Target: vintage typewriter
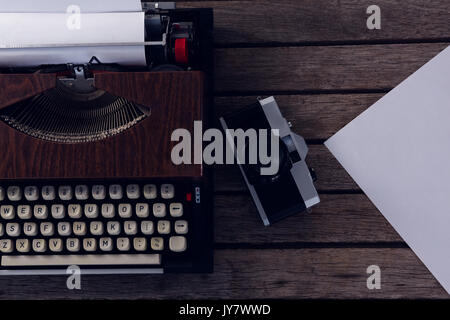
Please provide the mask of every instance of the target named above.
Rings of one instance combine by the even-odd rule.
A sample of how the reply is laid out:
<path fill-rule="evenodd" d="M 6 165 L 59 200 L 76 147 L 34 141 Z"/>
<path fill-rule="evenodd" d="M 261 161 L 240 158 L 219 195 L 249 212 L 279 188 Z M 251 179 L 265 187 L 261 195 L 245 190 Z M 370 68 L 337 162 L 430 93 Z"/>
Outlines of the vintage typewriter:
<path fill-rule="evenodd" d="M 145 19 L 145 50 L 147 65 L 143 68 L 103 62 L 95 56 L 84 64 L 65 63 L 0 69 L 0 148 L 3 152 L 0 167 L 0 274 L 65 274 L 68 266 L 76 265 L 86 274 L 194 272 L 212 272 L 212 188 L 209 169 L 198 165 L 175 165 L 171 160 L 171 133 L 180 127 L 193 131 L 194 121 L 201 120 L 206 128 L 210 118 L 213 62 L 212 45 L 212 11 L 208 9 L 175 9 L 144 3 Z"/>

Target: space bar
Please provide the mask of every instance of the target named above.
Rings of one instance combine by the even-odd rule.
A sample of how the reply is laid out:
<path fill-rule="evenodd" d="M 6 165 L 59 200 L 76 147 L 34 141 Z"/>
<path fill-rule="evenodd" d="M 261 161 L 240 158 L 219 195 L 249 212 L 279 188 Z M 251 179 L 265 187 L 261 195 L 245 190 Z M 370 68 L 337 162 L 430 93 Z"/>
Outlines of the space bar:
<path fill-rule="evenodd" d="M 77 265 L 79 266 L 86 265 L 157 265 L 161 264 L 161 254 L 107 254 L 105 255 L 44 255 L 22 256 L 2 256 L 1 262 L 1 266 L 62 266 Z"/>

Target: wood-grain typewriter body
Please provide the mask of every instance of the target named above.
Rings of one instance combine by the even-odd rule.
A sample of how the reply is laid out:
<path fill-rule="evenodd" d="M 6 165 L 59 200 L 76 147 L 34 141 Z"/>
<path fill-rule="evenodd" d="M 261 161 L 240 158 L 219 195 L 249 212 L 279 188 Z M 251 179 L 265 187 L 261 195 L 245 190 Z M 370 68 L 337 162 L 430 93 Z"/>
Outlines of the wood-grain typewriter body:
<path fill-rule="evenodd" d="M 171 141 L 171 134 L 175 129 L 183 128 L 193 132 L 194 121 L 203 119 L 205 105 L 205 75 L 199 71 L 180 71 L 176 72 L 121 72 L 96 74 L 94 80 L 95 87 L 116 96 L 122 97 L 151 108 L 151 113 L 148 117 L 121 133 L 101 140 L 83 143 L 59 143 L 40 139 L 24 134 L 2 121 L 0 123 L 0 150 L 4 151 L 0 166 L 0 179 L 47 179 L 51 178 L 66 179 L 133 178 L 202 177 L 202 165 L 174 165 L 171 160 L 171 150 L 175 143 Z M 38 94 L 56 86 L 56 75 L 40 74 L 31 75 L 0 75 L 0 84 L 3 89 L 0 100 L 0 108 L 4 108 L 18 101 L 20 92 L 25 93 L 22 98 Z"/>

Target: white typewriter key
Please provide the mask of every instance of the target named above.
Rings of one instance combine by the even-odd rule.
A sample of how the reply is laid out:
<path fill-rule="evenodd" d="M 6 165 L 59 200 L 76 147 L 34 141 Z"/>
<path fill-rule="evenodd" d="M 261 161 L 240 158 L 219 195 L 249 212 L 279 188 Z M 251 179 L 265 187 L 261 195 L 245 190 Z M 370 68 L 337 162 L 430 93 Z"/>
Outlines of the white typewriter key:
<path fill-rule="evenodd" d="M 101 209 L 102 213 L 102 216 L 105 218 L 113 218 L 115 215 L 115 208 L 113 204 L 103 204 Z"/>
<path fill-rule="evenodd" d="M 116 235 L 120 234 L 121 230 L 121 226 L 119 222 L 115 221 L 109 221 L 107 224 L 107 231 L 109 235 Z"/>
<path fill-rule="evenodd" d="M 172 199 L 174 196 L 174 186 L 171 184 L 163 184 L 161 187 L 161 197 L 164 199 Z"/>
<path fill-rule="evenodd" d="M 6 232 L 8 236 L 13 237 L 18 237 L 20 234 L 20 227 L 18 223 L 7 223 L 6 226 Z"/>
<path fill-rule="evenodd" d="M 96 251 L 97 249 L 97 244 L 96 239 L 92 238 L 85 238 L 87 239 L 83 239 L 83 246 L 84 250 L 89 252 Z"/>
<path fill-rule="evenodd" d="M 105 186 L 101 185 L 94 185 L 92 188 L 92 195 L 95 200 L 101 200 L 105 199 L 106 195 L 106 191 Z"/>
<path fill-rule="evenodd" d="M 116 185 L 111 185 L 109 188 L 109 192 L 110 198 L 114 200 L 118 200 L 123 198 L 123 194 L 122 187 L 121 185 L 114 184 Z"/>
<path fill-rule="evenodd" d="M 11 201 L 20 201 L 22 198 L 22 192 L 19 186 L 10 186 L 9 188 L 8 186 L 7 193 L 8 199 Z"/>
<path fill-rule="evenodd" d="M 42 188 L 41 195 L 42 193 L 42 198 L 47 201 L 51 201 L 55 199 L 56 195 L 54 186 L 45 186 Z"/>
<path fill-rule="evenodd" d="M 45 252 L 47 249 L 47 245 L 45 240 L 43 239 L 34 239 L 32 243 L 32 247 L 34 252 L 40 252 L 38 253 Z"/>
<path fill-rule="evenodd" d="M 24 194 L 27 201 L 35 201 L 39 199 L 39 191 L 37 187 L 35 186 L 27 186 L 24 190 Z"/>
<path fill-rule="evenodd" d="M 98 217 L 98 206 L 95 204 L 86 204 L 84 207 L 84 213 L 87 218 L 89 218 L 93 219 Z"/>
<path fill-rule="evenodd" d="M 14 219 L 15 215 L 15 209 L 13 206 L 9 205 L 5 205 L 0 207 L 0 214 L 2 218 L 6 220 L 10 220 Z"/>
<path fill-rule="evenodd" d="M 30 241 L 27 239 L 19 239 L 17 240 L 16 241 L 16 247 L 17 251 L 22 253 L 26 253 L 30 251 Z"/>
<path fill-rule="evenodd" d="M 63 219 L 65 216 L 65 207 L 62 205 L 58 204 L 56 205 L 52 205 L 51 208 L 51 214 L 54 219 Z"/>
<path fill-rule="evenodd" d="M 35 205 L 34 208 L 34 215 L 36 219 L 41 219 L 39 220 L 46 219 L 48 216 L 47 206 L 45 205 Z"/>
<path fill-rule="evenodd" d="M 154 225 L 152 221 L 142 221 L 141 224 L 141 232 L 145 235 L 150 235 L 154 233 Z"/>
<path fill-rule="evenodd" d="M 78 252 L 80 249 L 80 243 L 79 239 L 75 238 L 68 238 L 66 241 L 66 247 L 68 251 L 73 252 Z"/>
<path fill-rule="evenodd" d="M 67 236 L 71 235 L 72 231 L 71 226 L 69 222 L 61 222 L 59 223 L 58 224 L 58 234 L 61 236 Z"/>
<path fill-rule="evenodd" d="M 60 199 L 64 201 L 68 201 L 72 199 L 73 195 L 72 194 L 72 187 L 70 186 L 60 186 L 58 190 L 58 194 Z"/>
<path fill-rule="evenodd" d="M 124 224 L 124 230 L 127 235 L 135 235 L 137 232 L 137 225 L 136 221 L 125 221 Z"/>
<path fill-rule="evenodd" d="M 130 218 L 132 215 L 131 204 L 119 204 L 118 209 L 119 216 L 122 218 Z"/>
<path fill-rule="evenodd" d="M 154 250 L 159 251 L 164 249 L 164 243 L 163 238 L 159 237 L 156 237 L 151 239 L 151 248 Z"/>
<path fill-rule="evenodd" d="M 0 252 L 5 253 L 9 253 L 13 251 L 13 245 L 12 240 L 8 239 L 3 239 L 1 240 L 0 241 Z"/>
<path fill-rule="evenodd" d="M 0 223 L 0 237 L 4 235 L 4 231 L 3 224 Z"/>
<path fill-rule="evenodd" d="M 178 234 L 187 234 L 188 232 L 188 222 L 184 220 L 179 220 L 175 222 L 175 232 Z"/>
<path fill-rule="evenodd" d="M 166 215 L 166 208 L 165 204 L 161 203 L 155 203 L 153 206 L 153 213 L 155 217 L 165 217 Z"/>
<path fill-rule="evenodd" d="M 84 185 L 77 185 L 75 188 L 75 196 L 77 200 L 87 200 L 89 197 L 89 190 L 88 186 Z"/>
<path fill-rule="evenodd" d="M 19 218 L 23 220 L 29 219 L 33 218 L 32 217 L 31 207 L 28 205 L 19 205 L 17 209 L 17 214 Z"/>
<path fill-rule="evenodd" d="M 78 219 L 82 217 L 82 214 L 81 205 L 77 204 L 70 204 L 67 209 L 69 217 L 73 219 Z"/>
<path fill-rule="evenodd" d="M 103 251 L 111 251 L 113 248 L 113 243 L 111 238 L 100 238 L 99 243 L 100 249 Z"/>
<path fill-rule="evenodd" d="M 0 187 L 0 201 L 3 201 L 5 198 L 5 191 L 3 187 Z"/>
<path fill-rule="evenodd" d="M 119 251 L 129 251 L 130 249 L 130 240 L 127 238 L 118 238 L 117 241 L 117 247 Z"/>
<path fill-rule="evenodd" d="M 170 232 L 170 222 L 165 220 L 160 220 L 162 221 L 158 221 L 157 229 L 159 234 L 169 234 Z"/>
<path fill-rule="evenodd" d="M 149 215 L 149 207 L 147 203 L 137 203 L 136 206 L 136 213 L 137 217 L 142 218 L 147 218 Z"/>
<path fill-rule="evenodd" d="M 183 205 L 180 203 L 171 203 L 170 206 L 170 215 L 173 217 L 181 217 L 183 214 Z"/>
<path fill-rule="evenodd" d="M 63 249 L 63 243 L 62 239 L 57 239 L 53 238 L 49 240 L 49 247 L 50 251 L 55 252 L 61 252 Z"/>
<path fill-rule="evenodd" d="M 73 225 L 73 232 L 75 235 L 82 236 L 86 234 L 86 224 L 83 222 L 74 222 Z"/>
<path fill-rule="evenodd" d="M 187 246 L 186 238 L 182 236 L 174 236 L 169 239 L 169 247 L 171 251 L 176 252 L 183 252 L 186 250 Z"/>
<path fill-rule="evenodd" d="M 133 242 L 134 248 L 137 251 L 143 251 L 147 250 L 147 242 L 145 238 L 134 238 Z"/>
<path fill-rule="evenodd" d="M 30 237 L 32 236 L 36 236 L 38 232 L 37 228 L 37 224 L 35 223 L 29 222 L 31 223 L 25 223 L 23 229 L 24 227 L 24 231 L 25 235 Z"/>
<path fill-rule="evenodd" d="M 94 221 L 90 223 L 90 233 L 93 235 L 102 235 L 104 231 L 103 228 L 103 223 L 99 221 Z"/>
<path fill-rule="evenodd" d="M 151 184 L 146 184 L 143 189 L 144 197 L 147 199 L 155 199 L 157 196 L 157 189 L 155 185 Z"/>
<path fill-rule="evenodd" d="M 136 184 L 129 184 L 131 185 L 127 185 L 126 192 L 128 198 L 131 199 L 138 199 L 140 196 L 140 190 L 138 185 Z"/>
<path fill-rule="evenodd" d="M 40 224 L 40 231 L 43 236 L 53 236 L 54 234 L 54 227 L 53 223 L 47 222 L 45 222 Z"/>

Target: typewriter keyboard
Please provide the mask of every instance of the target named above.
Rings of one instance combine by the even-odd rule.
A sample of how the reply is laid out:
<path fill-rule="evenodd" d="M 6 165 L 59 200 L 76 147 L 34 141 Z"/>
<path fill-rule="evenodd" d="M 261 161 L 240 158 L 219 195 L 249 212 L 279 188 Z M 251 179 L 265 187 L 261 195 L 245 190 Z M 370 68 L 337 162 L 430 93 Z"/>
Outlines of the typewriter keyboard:
<path fill-rule="evenodd" d="M 161 265 L 164 255 L 179 256 L 189 251 L 189 242 L 192 193 L 192 185 L 179 183 L 107 183 L 91 183 L 40 185 L 33 184 L 5 185 L 0 186 L 0 246 L 1 268 L 35 266 L 62 266 L 77 265 L 81 266 L 132 265 Z"/>

